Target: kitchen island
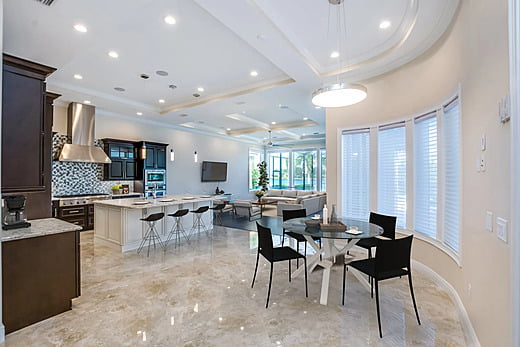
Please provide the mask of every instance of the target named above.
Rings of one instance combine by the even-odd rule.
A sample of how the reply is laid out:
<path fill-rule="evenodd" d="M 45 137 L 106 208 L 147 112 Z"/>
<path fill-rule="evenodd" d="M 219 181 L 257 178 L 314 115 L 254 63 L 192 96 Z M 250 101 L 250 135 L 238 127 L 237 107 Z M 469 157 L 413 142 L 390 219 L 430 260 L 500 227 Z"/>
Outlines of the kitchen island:
<path fill-rule="evenodd" d="M 211 206 L 215 197 L 209 196 L 195 196 L 178 195 L 174 196 L 167 196 L 154 199 L 134 199 L 102 200 L 94 202 L 95 210 L 94 234 L 95 238 L 95 242 L 108 246 L 122 252 L 133 250 L 138 248 L 146 232 L 147 228 L 146 224 L 139 219 L 144 218 L 150 214 L 161 212 L 165 213 L 165 217 L 156 224 L 156 228 L 162 240 L 166 241 L 174 222 L 173 218 L 167 215 L 174 213 L 179 209 L 188 209 L 191 211 L 203 206 Z M 191 212 L 182 218 L 182 223 L 186 231 L 190 230 L 192 226 L 194 217 Z M 212 215 L 211 210 L 203 214 L 202 219 L 208 229 L 212 229 Z"/>

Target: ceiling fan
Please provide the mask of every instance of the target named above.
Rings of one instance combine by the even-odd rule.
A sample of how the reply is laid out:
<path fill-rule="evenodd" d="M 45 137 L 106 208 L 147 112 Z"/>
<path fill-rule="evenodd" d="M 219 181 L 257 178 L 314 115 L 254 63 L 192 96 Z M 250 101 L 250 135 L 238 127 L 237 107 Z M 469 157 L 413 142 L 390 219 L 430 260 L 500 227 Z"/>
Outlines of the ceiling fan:
<path fill-rule="evenodd" d="M 272 131 L 270 130 L 268 130 L 269 137 L 268 138 L 266 143 L 265 141 L 265 145 L 268 147 L 275 147 L 288 148 L 291 146 L 287 145 L 281 145 L 273 143 L 272 136 Z"/>

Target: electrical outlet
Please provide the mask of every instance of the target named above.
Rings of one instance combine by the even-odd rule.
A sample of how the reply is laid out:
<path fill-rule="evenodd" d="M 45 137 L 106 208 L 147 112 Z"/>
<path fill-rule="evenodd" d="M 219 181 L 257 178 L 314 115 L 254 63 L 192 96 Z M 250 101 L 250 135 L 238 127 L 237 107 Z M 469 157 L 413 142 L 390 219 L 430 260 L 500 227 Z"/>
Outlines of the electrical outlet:
<path fill-rule="evenodd" d="M 503 241 L 507 243 L 508 242 L 507 239 L 508 238 L 507 231 L 507 227 L 508 221 L 502 218 L 498 217 L 497 218 L 496 222 L 497 226 L 497 237 Z"/>
<path fill-rule="evenodd" d="M 480 157 L 480 170 L 481 172 L 485 172 L 486 170 L 486 162 L 484 154 L 483 153 Z"/>
<path fill-rule="evenodd" d="M 480 156 L 477 156 L 476 159 L 476 170 L 478 173 L 481 172 L 481 169 Z"/>
<path fill-rule="evenodd" d="M 493 213 L 490 211 L 486 211 L 486 230 L 493 232 Z"/>

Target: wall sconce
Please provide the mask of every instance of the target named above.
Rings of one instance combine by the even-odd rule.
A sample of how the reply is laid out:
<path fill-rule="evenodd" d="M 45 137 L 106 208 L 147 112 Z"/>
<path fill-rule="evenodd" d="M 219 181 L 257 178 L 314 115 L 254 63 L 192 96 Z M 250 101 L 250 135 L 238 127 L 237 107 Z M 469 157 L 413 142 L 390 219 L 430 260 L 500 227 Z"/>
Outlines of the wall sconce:
<path fill-rule="evenodd" d="M 194 153 L 194 162 L 198 162 L 198 155 L 196 150 Z"/>
<path fill-rule="evenodd" d="M 143 143 L 142 147 L 140 149 L 140 158 L 142 159 L 146 159 L 147 155 L 146 156 L 146 151 L 147 149 L 145 144 Z"/>
<path fill-rule="evenodd" d="M 171 149 L 170 152 L 170 160 L 172 163 L 175 159 L 175 154 L 173 149 Z"/>

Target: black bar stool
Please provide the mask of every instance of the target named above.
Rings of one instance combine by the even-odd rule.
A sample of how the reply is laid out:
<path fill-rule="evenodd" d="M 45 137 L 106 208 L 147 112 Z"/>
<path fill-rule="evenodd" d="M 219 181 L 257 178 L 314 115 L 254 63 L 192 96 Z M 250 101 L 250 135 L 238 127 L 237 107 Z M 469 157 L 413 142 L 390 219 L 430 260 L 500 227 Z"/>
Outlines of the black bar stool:
<path fill-rule="evenodd" d="M 189 212 L 194 213 L 195 219 L 194 217 L 193 225 L 191 231 L 192 233 L 195 229 L 200 234 L 201 227 L 204 230 L 208 236 L 208 230 L 202 218 L 203 213 L 209 210 L 209 206 L 202 206 L 197 209 L 198 210 L 193 210 Z"/>
<path fill-rule="evenodd" d="M 209 209 L 212 209 L 213 211 L 214 219 L 213 224 L 222 225 L 223 223 L 221 218 L 222 212 L 224 208 L 227 205 L 224 203 L 219 203 L 221 204 L 217 204 L 213 207 Z"/>
<path fill-rule="evenodd" d="M 187 209 L 179 209 L 175 213 L 167 215 L 174 218 L 174 223 L 166 241 L 164 247 L 165 252 L 167 247 L 167 246 L 171 239 L 175 236 L 175 249 L 178 243 L 180 244 L 180 234 L 182 233 L 185 238 L 189 241 L 189 238 L 182 224 L 182 217 L 188 214 L 189 210 Z"/>
<path fill-rule="evenodd" d="M 138 255 L 147 241 L 148 241 L 148 247 L 147 256 L 149 256 L 150 246 L 153 240 L 154 250 L 156 246 L 155 241 L 157 240 L 160 246 L 164 248 L 164 246 L 161 240 L 160 236 L 155 227 L 156 222 L 164 217 L 164 213 L 160 212 L 162 213 L 157 213 L 151 214 L 145 218 L 141 218 L 140 220 L 146 222 L 148 226 L 148 229 L 137 251 Z"/>

